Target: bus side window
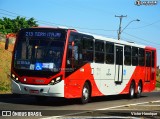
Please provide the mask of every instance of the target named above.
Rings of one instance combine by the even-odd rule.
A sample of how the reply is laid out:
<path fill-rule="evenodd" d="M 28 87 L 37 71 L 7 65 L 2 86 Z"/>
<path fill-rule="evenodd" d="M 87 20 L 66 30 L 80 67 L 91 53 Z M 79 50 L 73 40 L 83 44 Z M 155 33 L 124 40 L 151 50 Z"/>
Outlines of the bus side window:
<path fill-rule="evenodd" d="M 80 40 L 80 37 L 77 37 L 77 39 L 75 39 L 74 43 L 73 52 L 74 64 L 76 68 L 78 68 L 83 64 L 82 55 L 82 46 L 80 42 L 81 38 Z"/>
<path fill-rule="evenodd" d="M 145 56 L 144 53 L 145 55 L 144 50 L 143 48 L 139 48 L 139 59 L 138 57 L 139 61 L 139 66 L 144 66 L 145 62 L 145 58 L 143 57 Z"/>
<path fill-rule="evenodd" d="M 71 45 L 69 45 L 67 55 L 67 67 L 71 67 L 72 59 L 72 49 Z"/>
<path fill-rule="evenodd" d="M 136 47 L 132 47 L 132 64 L 133 66 L 137 66 L 138 64 L 138 48 Z"/>
<path fill-rule="evenodd" d="M 82 51 L 83 62 L 93 62 L 93 39 L 87 37 L 83 37 L 81 43 L 82 41 L 83 46 Z"/>
<path fill-rule="evenodd" d="M 95 62 L 98 63 L 104 63 L 104 41 L 99 40 L 95 40 Z"/>
<path fill-rule="evenodd" d="M 124 49 L 124 59 L 125 57 L 124 64 L 127 65 L 131 65 L 131 46 L 125 46 Z"/>
<path fill-rule="evenodd" d="M 106 61 L 104 61 L 108 64 L 114 64 L 114 43 L 106 42 L 106 47 L 105 45 L 106 51 Z"/>
<path fill-rule="evenodd" d="M 146 67 L 151 67 L 151 53 L 150 52 L 146 52 Z"/>

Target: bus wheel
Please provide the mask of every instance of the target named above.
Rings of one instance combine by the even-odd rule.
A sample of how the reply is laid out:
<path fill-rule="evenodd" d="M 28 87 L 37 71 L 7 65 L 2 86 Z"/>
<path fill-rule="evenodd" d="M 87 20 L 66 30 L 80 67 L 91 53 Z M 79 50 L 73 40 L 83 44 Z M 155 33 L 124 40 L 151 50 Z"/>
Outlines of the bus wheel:
<path fill-rule="evenodd" d="M 136 92 L 136 96 L 138 99 L 141 95 L 142 91 L 142 83 L 140 81 L 138 84 L 137 94 Z"/>
<path fill-rule="evenodd" d="M 12 96 L 18 98 L 19 98 L 23 95 L 20 94 L 12 93 Z"/>
<path fill-rule="evenodd" d="M 88 102 L 90 98 L 90 88 L 88 83 L 85 83 L 83 89 L 82 90 L 81 103 L 84 104 L 88 103 Z"/>
<path fill-rule="evenodd" d="M 130 87 L 129 93 L 129 97 L 130 99 L 134 98 L 135 92 L 135 85 L 133 81 L 132 80 Z"/>

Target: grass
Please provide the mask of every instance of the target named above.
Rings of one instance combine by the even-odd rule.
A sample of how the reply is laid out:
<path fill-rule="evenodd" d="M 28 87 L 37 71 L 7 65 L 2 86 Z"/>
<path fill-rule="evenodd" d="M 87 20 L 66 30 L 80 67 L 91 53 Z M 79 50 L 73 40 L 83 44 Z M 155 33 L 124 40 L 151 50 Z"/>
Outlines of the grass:
<path fill-rule="evenodd" d="M 10 93 L 11 91 L 11 83 L 9 77 L 11 65 L 11 61 L 12 53 L 11 53 L 13 49 L 13 45 L 10 45 L 8 50 L 4 50 L 4 45 L 6 45 L 2 42 L 0 42 L 0 93 Z"/>
<path fill-rule="evenodd" d="M 158 77 L 157 75 L 156 87 L 159 88 L 160 88 L 160 76 Z"/>

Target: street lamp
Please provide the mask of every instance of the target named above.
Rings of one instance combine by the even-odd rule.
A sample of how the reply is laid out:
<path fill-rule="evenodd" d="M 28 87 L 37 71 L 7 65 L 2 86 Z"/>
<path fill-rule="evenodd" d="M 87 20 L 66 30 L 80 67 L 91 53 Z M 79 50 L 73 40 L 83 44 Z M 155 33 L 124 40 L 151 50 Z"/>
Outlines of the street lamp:
<path fill-rule="evenodd" d="M 121 28 L 119 28 L 118 36 L 118 40 L 120 40 L 120 36 L 123 31 L 133 22 L 136 21 L 141 21 L 138 19 L 130 21 L 121 31 Z M 120 27 L 121 27 L 121 26 L 120 25 Z"/>
<path fill-rule="evenodd" d="M 128 25 L 135 21 L 141 21 L 138 19 L 134 20 L 133 20 L 128 23 L 125 28 L 123 28 L 121 32 L 122 33 L 126 27 L 130 26 Z"/>

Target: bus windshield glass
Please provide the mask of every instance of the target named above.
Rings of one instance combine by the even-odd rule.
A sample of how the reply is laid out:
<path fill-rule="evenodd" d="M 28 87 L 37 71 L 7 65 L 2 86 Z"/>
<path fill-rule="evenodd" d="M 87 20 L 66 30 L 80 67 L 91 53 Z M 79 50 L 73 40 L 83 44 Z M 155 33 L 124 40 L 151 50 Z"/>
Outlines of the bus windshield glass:
<path fill-rule="evenodd" d="M 57 72 L 60 70 L 62 61 L 63 52 L 64 50 L 65 38 L 64 31 L 63 33 L 59 31 L 54 30 L 52 31 L 39 31 L 33 30 L 35 31 L 26 31 L 20 32 L 17 43 L 15 48 L 14 57 L 14 68 L 17 69 L 42 71 L 46 71 Z"/>

